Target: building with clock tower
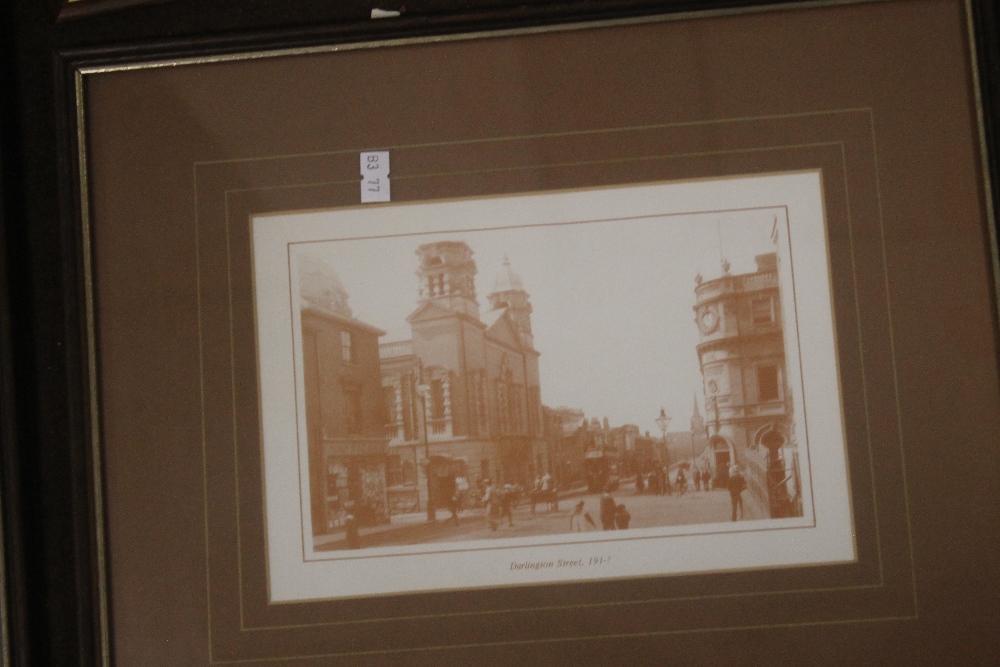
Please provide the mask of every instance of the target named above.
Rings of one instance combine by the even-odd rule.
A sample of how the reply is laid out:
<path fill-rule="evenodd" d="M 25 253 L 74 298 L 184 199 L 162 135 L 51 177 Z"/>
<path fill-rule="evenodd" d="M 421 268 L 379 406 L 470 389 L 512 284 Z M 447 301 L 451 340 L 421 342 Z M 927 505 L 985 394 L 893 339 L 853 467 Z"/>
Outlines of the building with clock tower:
<path fill-rule="evenodd" d="M 385 436 L 389 438 L 387 465 L 388 491 L 392 514 L 419 511 L 442 504 L 434 490 L 448 478 L 462 476 L 473 486 L 485 479 L 531 487 L 536 477 L 551 471 L 544 431 L 538 364 L 539 352 L 535 350 L 531 324 L 532 304 L 521 280 L 506 257 L 486 298 L 489 309 L 482 313 L 475 280 L 478 269 L 472 248 L 462 241 L 438 241 L 417 247 L 417 307 L 407 318 L 412 338 L 380 345 L 383 395 L 388 417 Z"/>
<path fill-rule="evenodd" d="M 708 460 L 713 472 L 715 487 L 725 487 L 731 465 L 740 465 L 749 485 L 743 497 L 747 518 L 783 517 L 801 515 L 801 507 L 796 436 L 792 418 L 793 404 L 788 388 L 777 252 L 755 256 L 757 271 L 734 275 L 727 260 L 722 262 L 722 276 L 707 281 L 697 276 L 695 316 L 700 335 L 697 350 L 704 387 L 707 432 L 711 451 Z"/>

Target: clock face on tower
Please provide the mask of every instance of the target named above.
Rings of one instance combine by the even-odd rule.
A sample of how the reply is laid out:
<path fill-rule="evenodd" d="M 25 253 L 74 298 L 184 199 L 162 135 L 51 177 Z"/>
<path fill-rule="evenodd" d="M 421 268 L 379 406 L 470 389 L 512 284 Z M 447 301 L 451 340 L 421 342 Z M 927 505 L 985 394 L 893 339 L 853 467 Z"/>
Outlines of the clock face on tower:
<path fill-rule="evenodd" d="M 708 306 L 702 310 L 698 319 L 699 327 L 702 333 L 707 335 L 713 332 L 717 329 L 719 322 L 718 313 L 715 306 Z"/>

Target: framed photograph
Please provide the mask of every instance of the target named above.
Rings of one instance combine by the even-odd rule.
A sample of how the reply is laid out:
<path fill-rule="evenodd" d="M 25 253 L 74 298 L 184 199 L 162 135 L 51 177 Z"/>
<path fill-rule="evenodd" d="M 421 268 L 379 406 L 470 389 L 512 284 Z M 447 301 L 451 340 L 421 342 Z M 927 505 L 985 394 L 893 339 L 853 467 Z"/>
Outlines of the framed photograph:
<path fill-rule="evenodd" d="M 709 180 L 267 215 L 251 218 L 270 599 L 282 601 L 855 561 L 820 172 L 815 171 Z M 678 429 L 657 414 L 660 402 L 691 409 Z M 636 424 L 655 425 L 660 418 L 666 443 Z"/>
<path fill-rule="evenodd" d="M 72 526 L 38 511 L 46 540 L 73 535 L 72 555 L 26 539 L 11 554 L 38 554 L 48 590 L 69 571 L 76 591 L 46 614 L 75 618 L 76 648 L 35 648 L 35 654 L 118 665 L 603 664 L 737 664 L 764 661 L 989 661 L 999 648 L 991 630 L 1000 614 L 992 509 L 1000 403 L 994 207 L 996 42 L 987 3 L 931 0 L 760 5 L 689 12 L 644 4 L 404 9 L 393 17 L 280 30 L 266 18 L 236 35 L 112 46 L 81 29 L 58 54 L 61 220 L 66 246 L 51 259 L 35 244 L 36 277 L 63 276 L 66 328 L 36 323 L 42 340 L 69 343 L 65 397 L 31 413 L 37 424 L 63 404 L 72 418 L 36 438 L 49 463 L 27 465 L 16 482 L 36 508 L 54 479 L 66 481 Z M 134 19 L 173 11 L 174 2 L 131 8 Z M 14 533 L 28 535 L 31 514 L 21 512 Z M 13 327 L 12 345 L 27 345 L 27 331 Z M 33 367 L 39 389 L 54 380 Z"/>

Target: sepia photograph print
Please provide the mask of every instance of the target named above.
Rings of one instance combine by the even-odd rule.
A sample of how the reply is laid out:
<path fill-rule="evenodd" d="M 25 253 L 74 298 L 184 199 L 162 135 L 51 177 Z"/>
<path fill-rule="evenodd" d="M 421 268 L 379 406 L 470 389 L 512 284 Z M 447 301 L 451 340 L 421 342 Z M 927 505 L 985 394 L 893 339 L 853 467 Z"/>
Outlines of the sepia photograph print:
<path fill-rule="evenodd" d="M 270 598 L 282 601 L 846 562 L 855 557 L 820 173 L 812 171 L 435 202 L 369 204 L 351 208 L 255 216 L 253 232 Z"/>

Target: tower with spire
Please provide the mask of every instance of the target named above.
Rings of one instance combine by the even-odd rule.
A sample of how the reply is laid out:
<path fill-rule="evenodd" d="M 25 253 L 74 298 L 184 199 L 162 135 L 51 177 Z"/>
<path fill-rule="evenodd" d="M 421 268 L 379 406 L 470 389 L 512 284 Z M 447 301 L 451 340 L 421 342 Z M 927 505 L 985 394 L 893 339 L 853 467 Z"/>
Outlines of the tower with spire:
<path fill-rule="evenodd" d="M 494 285 L 494 289 L 488 296 L 492 309 L 508 311 L 524 344 L 530 349 L 534 349 L 531 322 L 532 307 L 530 301 L 530 296 L 525 290 L 520 276 L 511 269 L 511 263 L 509 257 L 505 255 L 502 269 Z"/>

